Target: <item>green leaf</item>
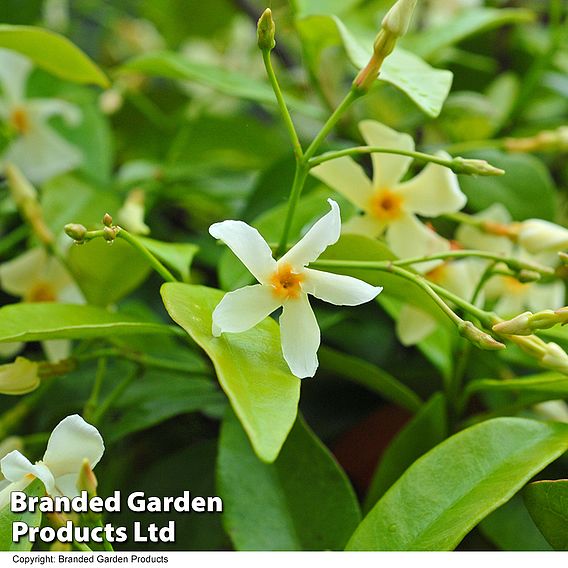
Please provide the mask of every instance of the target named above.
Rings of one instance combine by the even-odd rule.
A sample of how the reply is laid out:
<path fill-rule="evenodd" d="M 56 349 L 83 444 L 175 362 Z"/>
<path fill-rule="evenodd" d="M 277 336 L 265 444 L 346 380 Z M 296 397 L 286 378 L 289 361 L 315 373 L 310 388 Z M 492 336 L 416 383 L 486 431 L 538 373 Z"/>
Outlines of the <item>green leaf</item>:
<path fill-rule="evenodd" d="M 110 84 L 107 78 L 100 68 L 77 47 L 65 37 L 51 31 L 37 27 L 27 26 L 21 26 L 2 24 L 0 28 L 0 47 L 17 51 L 30 58 L 36 65 L 61 78 L 78 83 L 95 84 L 107 88 Z"/>
<path fill-rule="evenodd" d="M 508 417 L 492 419 L 471 427 L 454 435 L 417 460 L 380 500 L 364 519 L 348 543 L 348 550 L 426 550 L 441 551 L 454 549 L 468 532 L 491 512 L 507 501 L 532 477 L 568 449 L 568 425 L 559 423 L 544 423 L 526 419 Z"/>
<path fill-rule="evenodd" d="M 546 539 L 555 550 L 568 551 L 568 545 L 568 496 L 568 480 L 563 479 L 552 481 L 539 481 L 528 485 L 523 494 L 526 505 L 534 521 Z"/>
<path fill-rule="evenodd" d="M 179 80 L 192 81 L 209 87 L 228 95 L 265 104 L 276 105 L 276 100 L 273 92 L 268 82 L 260 81 L 235 71 L 229 70 L 213 65 L 190 60 L 175 52 L 163 51 L 157 51 L 138 56 L 128 61 L 121 67 L 122 71 L 134 71 L 147 75 Z M 289 95 L 285 95 L 286 101 L 289 107 L 307 116 L 322 118 L 322 114 L 319 108 Z"/>
<path fill-rule="evenodd" d="M 175 328 L 166 325 L 146 322 L 137 318 L 124 314 L 110 312 L 98 307 L 86 305 L 74 305 L 55 303 L 18 303 L 0 307 L 0 342 L 31 341 L 39 341 L 55 339 L 82 339 L 134 334 L 175 333 Z"/>
<path fill-rule="evenodd" d="M 366 499 L 365 506 L 367 510 L 371 508 L 401 476 L 407 468 L 421 456 L 445 439 L 448 433 L 448 427 L 445 403 L 444 397 L 439 393 L 432 397 L 397 435 L 383 454 L 373 477 Z"/>
<path fill-rule="evenodd" d="M 19 513 L 12 513 L 8 504 L 0 512 L 0 551 L 6 552 L 25 551 L 30 551 L 33 545 L 27 537 L 21 538 L 19 543 L 12 542 L 12 531 L 13 523 L 18 522 L 23 522 L 30 527 L 39 527 L 41 523 L 42 515 L 40 511 L 30 512 L 26 511 Z M 40 480 L 36 479 L 23 490 L 29 496 L 35 496 L 40 497 L 45 495 L 45 489 L 43 484 Z"/>
<path fill-rule="evenodd" d="M 199 249 L 199 246 L 189 243 L 172 243 L 164 242 L 144 237 L 137 236 L 137 239 L 160 260 L 170 268 L 178 272 L 184 282 L 190 282 L 190 268 L 193 258 Z"/>
<path fill-rule="evenodd" d="M 223 522 L 237 550 L 341 550 L 360 520 L 360 511 L 355 494 L 345 474 L 327 449 L 299 417 L 277 460 L 272 464 L 261 463 L 255 455 L 242 429 L 232 413 L 228 413 L 223 423 L 220 440 L 217 474 L 219 491 L 225 503 Z"/>
<path fill-rule="evenodd" d="M 507 8 L 477 8 L 465 10 L 456 17 L 440 26 L 433 27 L 416 35 L 404 37 L 402 41 L 403 45 L 428 60 L 435 55 L 442 49 L 454 45 L 471 36 L 499 27 L 511 24 L 520 24 L 534 21 L 534 15 L 530 10 Z"/>
<path fill-rule="evenodd" d="M 186 376 L 181 374 L 161 371 L 157 372 L 146 372 L 143 378 L 130 385 L 113 408 L 113 414 L 117 413 L 117 419 L 106 423 L 105 428 L 109 431 L 108 441 L 115 441 L 134 432 L 146 429 L 178 415 L 204 410 L 209 406 L 222 404 L 225 398 L 212 381 L 206 378 Z"/>
<path fill-rule="evenodd" d="M 473 152 L 467 152 L 466 157 L 486 160 L 493 165 L 505 170 L 505 175 L 496 177 L 482 177 L 460 176 L 460 186 L 468 198 L 468 206 L 475 211 L 482 211 L 497 202 L 502 203 L 509 211 L 515 220 L 521 221 L 530 218 L 540 218 L 554 222 L 557 204 L 556 190 L 550 174 L 542 162 L 534 156 L 523 154 L 508 155 L 496 150 L 484 150 Z M 534 199 L 534 195 L 538 195 L 538 199 Z"/>
<path fill-rule="evenodd" d="M 117 239 L 110 245 L 100 237 L 79 246 L 74 246 L 69 250 L 68 259 L 69 266 L 74 276 L 80 284 L 83 292 L 90 303 L 102 306 L 113 304 L 137 288 L 146 278 L 150 274 L 151 269 L 146 259 L 129 244 L 124 241 Z"/>
<path fill-rule="evenodd" d="M 526 507 L 520 494 L 516 494 L 511 500 L 500 507 L 483 520 L 479 527 L 483 535 L 501 549 L 507 551 L 540 551 L 551 550 L 551 548 L 533 521 Z"/>
<path fill-rule="evenodd" d="M 321 366 L 331 369 L 335 373 L 373 390 L 388 400 L 412 412 L 419 410 L 422 404 L 421 399 L 409 388 L 390 374 L 373 364 L 356 357 L 343 353 L 326 346 L 322 346 L 318 354 Z"/>
<path fill-rule="evenodd" d="M 302 18 L 313 15 L 333 15 L 345 12 L 347 12 L 357 5 L 362 3 L 362 0 L 293 0 L 293 4 L 295 9 L 295 14 L 297 18 Z"/>
<path fill-rule="evenodd" d="M 491 379 L 479 379 L 471 382 L 467 385 L 465 393 L 468 395 L 479 392 L 509 392 L 528 393 L 545 394 L 553 398 L 563 398 L 568 397 L 568 376 L 559 373 L 548 372 L 521 378 L 503 380 Z"/>
<path fill-rule="evenodd" d="M 216 339 L 212 334 L 212 312 L 224 295 L 221 291 L 210 288 L 179 283 L 167 283 L 162 286 L 162 297 L 168 313 L 206 352 L 213 362 L 221 385 L 249 437 L 257 455 L 267 463 L 275 460 L 296 418 L 301 381 L 291 374 L 281 352 L 279 327 L 274 320 L 268 318 L 249 331 L 236 334 L 226 333 Z"/>

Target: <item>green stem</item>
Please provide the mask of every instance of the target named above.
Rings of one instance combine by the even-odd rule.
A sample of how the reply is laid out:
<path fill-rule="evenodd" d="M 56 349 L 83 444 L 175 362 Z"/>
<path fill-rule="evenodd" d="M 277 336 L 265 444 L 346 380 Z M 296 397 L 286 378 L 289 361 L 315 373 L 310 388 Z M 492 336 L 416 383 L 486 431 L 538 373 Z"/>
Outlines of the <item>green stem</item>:
<path fill-rule="evenodd" d="M 90 421 L 95 414 L 99 399 L 102 384 L 106 373 L 107 365 L 107 361 L 106 357 L 100 357 L 98 361 L 97 371 L 90 396 L 85 405 L 83 413 L 85 420 Z"/>
<path fill-rule="evenodd" d="M 307 162 L 315 153 L 327 136 L 337 123 L 341 117 L 353 102 L 365 94 L 365 93 L 352 87 L 346 96 L 329 118 L 320 131 L 309 146 L 304 155 L 304 160 Z"/>
<path fill-rule="evenodd" d="M 156 256 L 152 253 L 133 235 L 124 229 L 119 228 L 116 236 L 125 240 L 143 256 L 160 276 L 167 282 L 177 282 L 177 280 L 169 270 L 158 260 Z"/>
<path fill-rule="evenodd" d="M 13 247 L 26 238 L 29 234 L 29 228 L 27 224 L 22 224 L 3 237 L 0 241 L 0 255 L 3 255 L 10 251 Z"/>
<path fill-rule="evenodd" d="M 277 102 L 282 118 L 287 129 L 294 149 L 296 160 L 301 160 L 303 153 L 302 147 L 296 131 L 290 114 L 284 99 L 271 62 L 271 57 L 270 50 L 262 50 L 262 56 L 266 71 L 276 98 Z"/>
<path fill-rule="evenodd" d="M 93 553 L 94 551 L 87 545 L 83 543 L 78 542 L 74 540 L 73 544 L 77 549 L 78 550 L 82 552 L 86 552 Z"/>
<path fill-rule="evenodd" d="M 445 151 L 452 155 L 465 153 L 482 149 L 492 148 L 493 149 L 501 149 L 505 148 L 506 138 L 501 139 L 494 139 L 476 140 L 456 143 L 444 147 Z"/>
<path fill-rule="evenodd" d="M 308 172 L 307 168 L 304 166 L 303 162 L 298 162 L 296 166 L 295 174 L 288 202 L 288 207 L 281 237 L 276 253 L 277 257 L 282 255 L 286 250 L 290 231 L 295 213 L 296 207 L 300 197 Z"/>
<path fill-rule="evenodd" d="M 374 146 L 358 146 L 337 151 L 327 152 L 309 160 L 309 167 L 312 168 L 322 163 L 345 156 L 352 156 L 375 153 L 381 153 L 407 156 L 421 161 L 434 163 L 452 169 L 456 166 L 452 159 L 448 159 L 417 151 L 409 151 L 398 149 Z"/>

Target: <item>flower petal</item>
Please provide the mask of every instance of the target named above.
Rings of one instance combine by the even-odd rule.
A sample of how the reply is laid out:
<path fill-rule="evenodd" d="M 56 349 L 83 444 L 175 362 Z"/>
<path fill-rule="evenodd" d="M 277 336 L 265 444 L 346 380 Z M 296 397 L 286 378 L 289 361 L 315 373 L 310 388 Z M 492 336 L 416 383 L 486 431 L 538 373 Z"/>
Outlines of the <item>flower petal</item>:
<path fill-rule="evenodd" d="M 306 268 L 303 273 L 305 276 L 305 280 L 302 284 L 302 288 L 305 292 L 314 296 L 326 302 L 336 305 L 344 305 L 353 306 L 362 304 L 372 300 L 384 289 L 381 287 L 375 287 L 361 280 L 348 276 L 330 273 Z"/>
<path fill-rule="evenodd" d="M 281 338 L 283 355 L 292 373 L 299 378 L 313 377 L 318 367 L 317 351 L 320 344 L 320 332 L 318 324 L 306 294 L 302 294 L 296 299 L 290 299 L 284 304 L 280 322 Z"/>
<path fill-rule="evenodd" d="M 88 423 L 79 415 L 75 414 L 64 419 L 55 427 L 49 439 L 43 461 L 50 469 L 56 479 L 62 475 L 74 473 L 78 475 L 85 458 L 93 469 L 100 460 L 104 452 L 104 441 L 96 428 Z"/>
<path fill-rule="evenodd" d="M 9 505 L 11 497 L 11 493 L 15 491 L 21 491 L 25 490 L 28 485 L 34 480 L 30 477 L 28 478 L 26 477 L 15 483 L 11 483 L 7 480 L 3 480 L 0 484 L 0 511 L 5 507 Z"/>
<path fill-rule="evenodd" d="M 16 52 L 2 48 L 0 51 L 0 81 L 5 98 L 12 104 L 21 102 L 25 97 L 26 83 L 33 66 L 30 59 Z"/>
<path fill-rule="evenodd" d="M 79 495 L 80 493 L 77 487 L 78 482 L 79 478 L 80 472 L 75 472 L 57 477 L 55 481 L 55 489 L 58 494 L 66 496 L 72 498 Z"/>
<path fill-rule="evenodd" d="M 0 366 L 0 394 L 19 395 L 33 391 L 39 386 L 40 382 L 38 374 L 38 363 L 29 360 L 23 357 L 17 357 L 15 362 Z"/>
<path fill-rule="evenodd" d="M 406 304 L 402 306 L 396 324 L 396 333 L 401 343 L 405 346 L 411 346 L 416 344 L 425 339 L 436 330 L 437 322 L 435 318 L 426 312 L 410 304 Z"/>
<path fill-rule="evenodd" d="M 361 166 L 349 157 L 345 156 L 321 164 L 310 170 L 311 174 L 339 193 L 344 196 L 363 211 L 368 210 L 370 201 L 373 195 L 373 187 L 371 181 L 366 174 Z"/>
<path fill-rule="evenodd" d="M 381 189 L 394 187 L 404 175 L 408 169 L 412 160 L 410 157 L 392 154 L 378 153 L 373 153 L 371 156 L 373 164 L 373 183 L 374 189 Z M 398 132 L 374 120 L 366 120 L 359 123 L 359 128 L 363 137 L 368 145 L 393 149 L 409 151 L 413 151 L 415 147 L 413 138 L 407 134 Z"/>
<path fill-rule="evenodd" d="M 73 104 L 63 100 L 57 99 L 49 99 L 35 98 L 27 101 L 26 105 L 30 112 L 32 121 L 37 121 L 44 122 L 54 116 L 61 116 L 69 126 L 77 126 L 81 121 L 82 114 L 80 108 Z"/>
<path fill-rule="evenodd" d="M 44 249 L 39 247 L 30 250 L 11 260 L 0 265 L 0 284 L 3 290 L 14 296 L 24 297 L 32 286 L 41 279 L 47 263 L 48 256 Z"/>
<path fill-rule="evenodd" d="M 447 168 L 430 162 L 418 175 L 397 187 L 396 192 L 403 196 L 405 210 L 411 212 L 430 217 L 435 217 L 441 214 L 454 212 L 459 210 L 467 203 L 467 198 L 460 188 L 456 174 Z"/>
<path fill-rule="evenodd" d="M 381 236 L 387 225 L 385 222 L 381 221 L 373 215 L 365 214 L 360 215 L 354 215 L 342 225 L 342 233 L 347 234 L 356 234 L 366 236 L 370 238 L 375 238 Z"/>
<path fill-rule="evenodd" d="M 386 240 L 388 245 L 396 256 L 402 259 L 414 257 L 430 256 L 439 252 L 450 250 L 450 243 L 431 229 L 422 223 L 413 214 L 408 214 L 401 217 L 395 221 L 391 222 L 386 233 Z M 421 272 L 429 270 L 431 268 L 423 264 L 417 266 Z M 438 260 L 433 266 L 439 265 Z"/>
<path fill-rule="evenodd" d="M 518 238 L 518 243 L 530 253 L 535 254 L 545 251 L 562 251 L 568 247 L 568 229 L 553 223 L 540 219 L 529 219 L 521 222 Z"/>
<path fill-rule="evenodd" d="M 27 478 L 31 481 L 35 477 L 41 480 L 44 484 L 47 492 L 50 494 L 54 491 L 54 476 L 48 467 L 44 463 L 39 462 L 34 465 L 22 454 L 18 450 L 14 450 L 4 457 L 0 462 L 0 468 L 5 478 L 11 482 L 18 483 Z"/>
<path fill-rule="evenodd" d="M 531 285 L 526 297 L 527 308 L 534 312 L 550 309 L 555 310 L 565 305 L 565 287 L 563 282 L 557 281 L 549 284 L 533 284 Z"/>
<path fill-rule="evenodd" d="M 295 268 L 307 265 L 311 262 L 316 260 L 327 247 L 335 243 L 339 239 L 341 230 L 341 220 L 339 206 L 333 199 L 327 199 L 331 207 L 331 211 L 322 217 L 312 226 L 301 240 L 295 245 L 279 260 L 279 264 L 289 264 Z"/>
<path fill-rule="evenodd" d="M 3 162 L 16 164 L 31 183 L 40 183 L 62 173 L 72 170 L 81 164 L 83 160 L 82 153 L 73 145 L 68 142 L 47 124 L 35 123 L 30 126 L 29 132 L 16 139 L 9 147 L 3 157 Z"/>
<path fill-rule="evenodd" d="M 65 339 L 58 340 L 46 340 L 41 342 L 42 347 L 47 360 L 51 363 L 55 363 L 69 358 L 72 350 L 72 344 L 71 340 Z"/>
<path fill-rule="evenodd" d="M 227 293 L 216 307 L 213 313 L 213 335 L 218 336 L 224 332 L 240 332 L 245 331 L 255 326 L 283 304 L 275 294 L 272 287 L 268 285 L 257 284 L 249 286 Z"/>
<path fill-rule="evenodd" d="M 264 239 L 256 229 L 241 221 L 229 220 L 210 225 L 209 232 L 214 238 L 222 240 L 232 251 L 260 283 L 267 283 L 276 269 L 276 262 L 273 258 L 271 249 Z"/>

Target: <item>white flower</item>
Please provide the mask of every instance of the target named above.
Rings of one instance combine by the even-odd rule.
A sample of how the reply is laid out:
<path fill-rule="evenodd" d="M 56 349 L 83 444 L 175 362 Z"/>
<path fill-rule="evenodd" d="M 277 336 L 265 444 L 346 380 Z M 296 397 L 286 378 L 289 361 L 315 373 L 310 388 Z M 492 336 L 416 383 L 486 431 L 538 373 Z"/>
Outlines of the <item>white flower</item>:
<path fill-rule="evenodd" d="M 530 219 L 519 223 L 518 243 L 531 254 L 536 254 L 553 251 L 557 252 L 565 250 L 568 246 L 568 229 L 547 221 L 540 219 Z"/>
<path fill-rule="evenodd" d="M 39 386 L 40 381 L 38 373 L 38 363 L 29 360 L 23 357 L 17 357 L 14 362 L 0 366 L 0 394 L 21 395 L 33 391 Z"/>
<path fill-rule="evenodd" d="M 16 258 L 0 265 L 0 287 L 10 294 L 21 298 L 25 302 L 55 302 L 81 304 L 85 302 L 84 298 L 80 290 L 65 268 L 58 259 L 50 255 L 42 248 L 38 247 L 30 250 Z M 71 343 L 67 340 L 50 340 L 41 342 L 48 358 L 51 362 L 56 362 L 69 356 Z"/>
<path fill-rule="evenodd" d="M 405 182 L 400 182 L 413 159 L 406 156 L 380 153 L 372 153 L 373 181 L 369 180 L 362 167 L 349 157 L 343 157 L 320 164 L 311 170 L 312 174 L 355 204 L 364 214 L 350 218 L 343 228 L 344 232 L 357 233 L 375 237 L 385 234 L 386 243 L 399 258 L 430 255 L 448 249 L 447 241 L 419 221 L 416 215 L 435 217 L 442 214 L 457 211 L 465 205 L 467 198 L 460 190 L 455 173 L 447 168 L 430 163 L 414 178 Z M 360 123 L 361 132 L 368 145 L 408 151 L 414 151 L 414 141 L 409 135 L 397 132 L 375 121 L 368 120 Z"/>
<path fill-rule="evenodd" d="M 11 126 L 17 134 L 16 138 L 11 142 L 1 158 L 2 163 L 14 163 L 21 169 L 26 177 L 34 183 L 39 183 L 66 171 L 72 170 L 82 162 L 82 156 L 78 149 L 63 138 L 47 123 L 54 116 L 60 115 L 69 125 L 76 125 L 80 122 L 81 114 L 76 106 L 62 100 L 37 98 L 26 99 L 26 87 L 27 79 L 32 69 L 32 62 L 22 55 L 6 49 L 0 49 L 0 84 L 2 91 L 0 98 L 0 118 Z"/>
<path fill-rule="evenodd" d="M 412 17 L 413 12 L 416 5 L 417 0 L 398 0 L 390 9 L 383 19 L 382 22 L 382 28 L 390 32 L 399 37 L 403 36 L 407 33 Z"/>
<path fill-rule="evenodd" d="M 339 240 L 341 224 L 340 213 L 337 203 L 330 199 L 331 211 L 316 222 L 299 242 L 277 261 L 273 257 L 269 246 L 256 229 L 243 222 L 230 220 L 214 224 L 208 229 L 212 236 L 223 241 L 243 263 L 259 283 L 227 293 L 215 309 L 213 315 L 213 335 L 218 336 L 224 332 L 241 332 L 250 329 L 281 306 L 283 310 L 280 319 L 281 338 L 283 355 L 293 374 L 300 378 L 314 376 L 318 366 L 317 353 L 320 343 L 320 330 L 308 299 L 308 294 L 335 305 L 357 305 L 370 301 L 380 293 L 382 288 L 373 286 L 354 278 L 306 268 L 308 264 L 316 260 L 328 246 Z"/>
<path fill-rule="evenodd" d="M 46 451 L 42 460 L 33 464 L 22 454 L 16 450 L 11 452 L 0 461 L 0 468 L 4 477 L 10 482 L 0 493 L 0 510 L 8 503 L 11 491 L 24 490 L 36 477 L 42 481 L 48 494 L 53 496 L 62 495 L 72 498 L 79 494 L 76 484 L 85 458 L 89 463 L 90 467 L 94 468 L 101 458 L 104 452 L 104 442 L 98 430 L 78 415 L 73 415 L 64 419 L 55 427 L 49 439 Z"/>

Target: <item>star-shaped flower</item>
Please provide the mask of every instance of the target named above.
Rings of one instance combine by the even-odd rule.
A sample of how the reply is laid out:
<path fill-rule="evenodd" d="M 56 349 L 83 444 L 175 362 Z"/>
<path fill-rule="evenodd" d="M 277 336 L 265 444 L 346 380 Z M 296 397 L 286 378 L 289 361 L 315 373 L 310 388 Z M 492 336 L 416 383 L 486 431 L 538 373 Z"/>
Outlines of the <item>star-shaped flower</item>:
<path fill-rule="evenodd" d="M 34 183 L 40 183 L 54 176 L 77 167 L 82 161 L 82 156 L 79 150 L 68 142 L 49 125 L 49 120 L 55 116 L 60 116 L 70 125 L 77 125 L 81 119 L 80 110 L 74 105 L 60 99 L 26 98 L 26 83 L 32 68 L 31 61 L 18 53 L 0 48 L 0 118 L 4 121 L 15 131 L 16 135 L 1 157 L 1 163 L 14 163 L 20 168 L 28 179 Z"/>
<path fill-rule="evenodd" d="M 339 239 L 341 227 L 340 211 L 336 202 L 330 199 L 331 211 L 318 220 L 298 243 L 277 261 L 273 258 L 271 249 L 256 229 L 241 221 L 230 220 L 211 225 L 209 231 L 212 236 L 223 241 L 249 270 L 259 283 L 227 293 L 215 309 L 213 315 L 213 335 L 218 336 L 224 332 L 241 332 L 250 329 L 280 307 L 284 308 L 280 320 L 281 339 L 283 355 L 293 374 L 300 378 L 314 376 L 318 366 L 317 351 L 320 344 L 320 331 L 307 294 L 332 304 L 354 306 L 370 301 L 378 295 L 382 289 L 348 276 L 329 273 L 305 267 L 317 259 L 327 247 L 335 243 Z"/>
<path fill-rule="evenodd" d="M 430 255 L 447 249 L 447 241 L 421 222 L 416 216 L 434 217 L 461 209 L 467 200 L 459 187 L 456 175 L 449 169 L 431 162 L 415 177 L 405 182 L 400 181 L 409 168 L 413 158 L 396 154 L 372 153 L 373 179 L 368 178 L 362 167 L 351 158 L 346 156 L 322 163 L 311 170 L 312 174 L 355 204 L 362 213 L 353 217 L 344 224 L 343 231 L 377 237 L 384 234 L 390 249 L 400 258 Z M 405 151 L 414 151 L 414 141 L 409 135 L 397 132 L 375 121 L 368 120 L 360 123 L 360 130 L 368 145 Z"/>

